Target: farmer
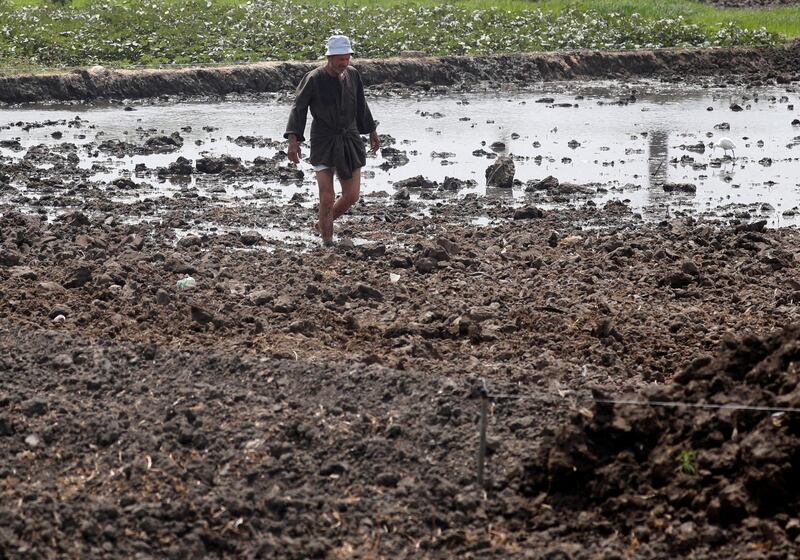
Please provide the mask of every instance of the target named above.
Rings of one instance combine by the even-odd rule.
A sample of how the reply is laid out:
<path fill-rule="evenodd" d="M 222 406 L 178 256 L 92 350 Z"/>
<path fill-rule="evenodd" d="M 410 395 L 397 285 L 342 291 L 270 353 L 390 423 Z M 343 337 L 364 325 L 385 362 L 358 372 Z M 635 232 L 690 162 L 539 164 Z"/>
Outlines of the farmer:
<path fill-rule="evenodd" d="M 331 245 L 333 236 L 333 221 L 344 214 L 358 200 L 360 191 L 360 168 L 366 164 L 366 151 L 360 134 L 369 134 L 371 152 L 378 151 L 380 144 L 375 123 L 365 99 L 362 81 L 359 72 L 349 65 L 353 52 L 349 38 L 342 35 L 334 35 L 327 41 L 326 64 L 307 73 L 299 84 L 284 136 L 289 142 L 288 159 L 298 164 L 301 156 L 300 143 L 305 140 L 304 134 L 309 106 L 313 117 L 310 144 L 310 161 L 314 169 L 319 190 L 319 217 L 315 227 L 320 233 L 325 245 Z M 334 171 L 338 177 L 342 190 L 341 196 L 335 200 L 334 183 Z"/>

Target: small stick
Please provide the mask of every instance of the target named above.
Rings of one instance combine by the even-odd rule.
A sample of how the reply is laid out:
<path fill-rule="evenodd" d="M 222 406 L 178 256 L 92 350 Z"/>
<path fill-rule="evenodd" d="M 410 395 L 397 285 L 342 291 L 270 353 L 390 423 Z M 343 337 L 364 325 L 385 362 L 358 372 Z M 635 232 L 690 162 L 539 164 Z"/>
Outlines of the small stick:
<path fill-rule="evenodd" d="M 652 176 L 656 176 L 659 171 L 662 165 L 664 160 L 660 160 L 662 161 L 659 161 L 659 164 L 655 171 L 652 174 Z"/>
<path fill-rule="evenodd" d="M 486 453 L 486 438 L 487 420 L 488 398 L 488 391 L 485 385 L 485 383 L 480 391 L 481 404 L 480 413 L 480 436 L 478 462 L 478 476 L 477 478 L 479 486 L 484 487 L 484 469 Z"/>

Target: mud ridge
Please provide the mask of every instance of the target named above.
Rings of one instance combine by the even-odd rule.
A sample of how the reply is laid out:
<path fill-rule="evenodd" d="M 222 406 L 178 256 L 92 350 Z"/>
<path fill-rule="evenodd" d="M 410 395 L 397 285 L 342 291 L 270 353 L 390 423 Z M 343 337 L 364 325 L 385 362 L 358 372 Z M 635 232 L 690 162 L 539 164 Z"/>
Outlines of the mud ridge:
<path fill-rule="evenodd" d="M 394 84 L 406 86 L 471 86 L 482 83 L 507 83 L 524 84 L 541 81 L 633 77 L 694 78 L 723 75 L 728 81 L 753 83 L 774 82 L 787 83 L 800 79 L 800 41 L 783 48 L 691 49 L 664 49 L 615 52 L 597 51 L 580 51 L 557 53 L 531 53 L 507 55 L 400 58 L 356 61 L 367 85 Z M 209 68 L 114 70 L 97 67 L 62 73 L 0 77 L 0 102 L 7 103 L 107 99 L 132 99 L 171 95 L 199 96 L 288 91 L 293 89 L 302 75 L 317 64 L 312 62 L 263 62 L 249 65 Z"/>
<path fill-rule="evenodd" d="M 792 519 L 800 494 L 797 481 L 797 459 L 800 452 L 798 402 L 798 348 L 800 329 L 796 325 L 770 336 L 727 338 L 716 356 L 700 355 L 667 386 L 644 391 L 650 401 L 701 402 L 719 405 L 747 404 L 751 409 L 715 411 L 680 407 L 633 407 L 625 405 L 597 404 L 593 412 L 585 411 L 559 430 L 551 442 L 543 444 L 542 454 L 527 467 L 529 492 L 547 492 L 551 501 L 585 510 L 595 504 L 608 519 L 612 517 L 619 532 L 631 534 L 633 551 L 674 520 L 670 553 L 679 555 L 700 543 L 713 544 L 725 541 L 720 528 L 740 524 L 748 542 L 760 539 L 777 557 L 796 549 L 800 538 L 797 521 Z M 760 406 L 782 408 L 788 412 L 773 413 L 756 408 Z"/>

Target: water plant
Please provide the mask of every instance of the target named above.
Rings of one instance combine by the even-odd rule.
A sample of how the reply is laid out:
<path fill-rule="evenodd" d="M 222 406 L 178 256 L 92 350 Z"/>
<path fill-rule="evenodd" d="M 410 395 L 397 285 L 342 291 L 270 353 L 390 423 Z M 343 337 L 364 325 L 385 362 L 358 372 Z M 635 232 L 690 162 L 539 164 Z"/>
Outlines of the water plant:
<path fill-rule="evenodd" d="M 120 66 L 193 63 L 220 63 L 319 58 L 322 40 L 330 33 L 347 33 L 355 40 L 359 57 L 391 57 L 404 50 L 417 50 L 433 55 L 455 55 L 579 49 L 623 49 L 696 46 L 771 45 L 781 42 L 781 37 L 762 28 L 745 28 L 732 22 L 699 25 L 682 17 L 646 17 L 637 13 L 568 9 L 547 11 L 529 5 L 523 8 L 476 7 L 469 4 L 403 4 L 380 2 L 355 5 L 319 3 L 310 0 L 302 5 L 286 0 L 250 0 L 241 2 L 202 0 L 147 0 L 139 2 L 124 0 L 101 0 L 94 2 L 75 1 L 65 4 L 0 2 L 0 62 L 6 66 L 23 65 L 49 67 L 101 64 Z"/>

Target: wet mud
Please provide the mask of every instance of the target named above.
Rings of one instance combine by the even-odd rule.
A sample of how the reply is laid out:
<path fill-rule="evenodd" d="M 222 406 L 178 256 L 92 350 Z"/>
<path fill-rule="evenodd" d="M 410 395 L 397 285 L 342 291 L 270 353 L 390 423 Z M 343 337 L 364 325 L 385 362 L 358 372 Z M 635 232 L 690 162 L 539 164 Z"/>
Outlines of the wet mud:
<path fill-rule="evenodd" d="M 403 558 L 792 557 L 800 543 L 797 504 L 798 415 L 785 412 L 642 407 L 596 402 L 621 398 L 800 408 L 797 391 L 800 230 L 795 227 L 769 228 L 755 213 L 714 209 L 697 218 L 675 206 L 659 219 L 645 219 L 624 200 L 597 202 L 598 186 L 561 183 L 554 176 L 530 183 L 531 198 L 510 197 L 511 158 L 488 159 L 485 193 L 463 193 L 475 180 L 455 175 L 442 182 L 412 176 L 384 191 L 366 193 L 336 228 L 337 246 L 324 249 L 314 234 L 314 192 L 280 193 L 309 182 L 302 170 L 287 164 L 282 142 L 262 136 L 238 136 L 233 144 L 269 149 L 272 155 L 248 159 L 211 153 L 191 160 L 178 155 L 191 131 L 138 129 L 119 140 L 97 136 L 79 149 L 68 135 L 96 133 L 89 122 L 77 117 L 61 121 L 10 123 L 0 158 L 0 558 Z M 753 57 L 753 72 L 702 79 L 739 83 L 794 79 L 797 60 L 760 68 Z M 484 486 L 477 485 L 481 389 L 491 394 Z M 115 158 L 164 156 L 162 163 L 116 173 Z M 402 141 L 383 135 L 385 165 L 403 166 Z M 59 143 L 27 145 L 15 131 L 43 128 Z M 25 80 L 32 100 L 51 91 L 86 94 L 81 88 L 43 89 Z M 286 87 L 306 68 L 289 65 Z M 565 69 L 600 67 L 580 58 Z M 689 63 L 693 57 L 670 50 L 671 60 Z M 440 82 L 419 74 L 423 90 Z M 153 95 L 149 77 L 136 86 Z M 629 71 L 612 65 L 603 76 Z M 223 197 L 234 186 L 246 194 Z"/>
<path fill-rule="evenodd" d="M 530 495 L 541 495 L 603 522 L 611 522 L 616 530 L 630 535 L 629 552 L 650 555 L 660 548 L 660 535 L 669 534 L 673 542 L 666 548 L 675 556 L 699 549 L 710 555 L 714 548 L 727 557 L 758 555 L 764 557 L 793 557 L 800 544 L 800 527 L 796 515 L 800 493 L 796 482 L 800 444 L 798 374 L 800 331 L 797 326 L 771 336 L 728 338 L 717 355 L 699 355 L 667 386 L 645 390 L 646 400 L 659 403 L 700 402 L 723 408 L 701 410 L 683 407 L 599 404 L 576 417 L 543 446 L 540 454 L 525 470 Z M 731 543 L 727 532 L 732 529 L 738 532 L 737 542 Z M 596 396 L 607 399 L 602 387 L 595 388 Z M 754 408 L 735 408 L 744 403 Z"/>
<path fill-rule="evenodd" d="M 781 480 L 791 480 L 794 419 L 777 422 L 764 414 L 712 417 L 702 429 L 689 413 L 597 409 L 585 432 L 575 423 L 553 446 L 574 445 L 532 468 L 547 437 L 590 404 L 596 386 L 611 395 L 641 392 L 696 400 L 721 394 L 761 404 L 792 403 L 796 350 L 784 350 L 759 377 L 706 358 L 741 347 L 748 365 L 772 353 L 777 343 L 766 342 L 750 357 L 751 339 L 736 343 L 742 333 L 765 333 L 796 320 L 800 288 L 795 270 L 800 232 L 743 221 L 700 222 L 685 218 L 644 225 L 623 203 L 579 203 L 570 209 L 548 211 L 475 196 L 434 205 L 429 216 L 416 216 L 414 200 L 367 198 L 338 230 L 338 247 L 301 250 L 241 228 L 255 218 L 247 208 L 210 208 L 200 196 L 126 205 L 95 199 L 53 220 L 5 209 L 1 219 L 0 449 L 3 454 L 0 547 L 8 558 L 170 556 L 326 558 L 595 557 L 634 550 L 659 556 L 690 551 L 702 555 L 725 545 L 732 555 L 769 524 L 762 544 L 784 552 L 794 538 L 790 502 L 774 505 Z M 530 400 L 497 401 L 490 411 L 486 491 L 475 485 L 479 408 L 476 390 L 485 382 L 493 393 L 529 396 Z M 639 478 L 654 486 L 661 509 L 633 500 L 643 513 L 621 524 L 626 494 L 645 492 Z M 236 231 L 177 237 L 174 230 L 210 214 Z M 712 488 L 734 486 L 744 476 L 733 518 L 724 503 L 714 510 Z M 698 451 L 694 476 L 673 473 L 675 450 Z M 761 457 L 750 432 L 759 428 L 785 443 Z M 292 204 L 263 210 L 262 215 L 289 210 L 311 224 L 313 210 Z M 762 464 L 751 476 L 723 458 Z M 577 472 L 562 467 L 585 447 Z M 161 220 L 130 222 L 156 207 Z M 658 491 L 655 468 L 674 485 Z M 570 500 L 563 496 L 581 486 L 593 490 Z M 759 521 L 773 512 L 785 512 L 786 521 Z M 477 213 L 492 219 L 479 228 L 471 222 Z M 727 451 L 708 466 L 715 444 Z M 782 462 L 762 466 L 775 452 Z M 662 461 L 649 466 L 648 452 Z"/>
<path fill-rule="evenodd" d="M 468 88 L 481 84 L 498 86 L 513 84 L 524 85 L 540 81 L 637 77 L 691 80 L 723 75 L 728 82 L 753 84 L 786 83 L 800 79 L 800 41 L 785 47 L 773 48 L 699 49 L 669 49 L 614 52 L 600 51 L 579 51 L 563 53 L 537 53 L 468 57 L 419 57 L 419 52 L 403 58 L 379 60 L 358 60 L 356 64 L 367 85 Z M 157 70 L 111 70 L 99 67 L 46 75 L 0 76 L 0 102 L 7 103 L 103 99 L 132 99 L 164 96 L 214 96 L 234 94 L 292 91 L 303 75 L 317 63 L 261 63 L 234 67 Z"/>

